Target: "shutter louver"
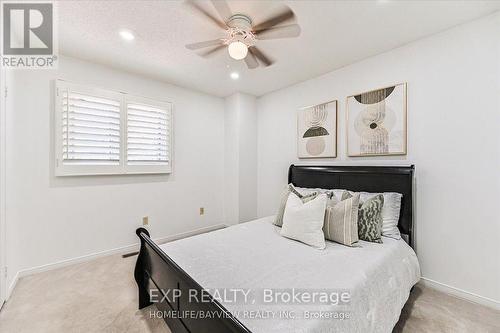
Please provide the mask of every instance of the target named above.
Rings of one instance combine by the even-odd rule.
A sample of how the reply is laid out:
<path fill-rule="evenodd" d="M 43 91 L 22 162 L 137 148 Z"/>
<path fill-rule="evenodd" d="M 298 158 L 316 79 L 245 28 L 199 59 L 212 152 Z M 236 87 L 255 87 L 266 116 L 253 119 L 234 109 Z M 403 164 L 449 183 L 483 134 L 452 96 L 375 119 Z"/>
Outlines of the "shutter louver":
<path fill-rule="evenodd" d="M 130 165 L 170 165 L 170 113 L 165 109 L 137 103 L 127 103 L 127 163 Z"/>
<path fill-rule="evenodd" d="M 116 100 L 77 93 L 65 90 L 62 97 L 62 164 L 100 165 L 120 165 L 120 101 Z"/>

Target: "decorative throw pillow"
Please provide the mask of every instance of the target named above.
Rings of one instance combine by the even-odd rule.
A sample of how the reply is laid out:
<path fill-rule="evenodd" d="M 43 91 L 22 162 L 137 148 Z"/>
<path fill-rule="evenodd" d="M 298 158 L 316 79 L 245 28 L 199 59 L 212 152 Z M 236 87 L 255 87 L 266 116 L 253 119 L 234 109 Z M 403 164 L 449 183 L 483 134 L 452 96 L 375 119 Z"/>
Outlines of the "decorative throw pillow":
<path fill-rule="evenodd" d="M 318 188 L 311 188 L 295 187 L 296 190 L 300 193 L 304 195 L 306 195 L 315 192 L 322 194 L 327 194 L 328 197 L 332 196 L 333 190 Z"/>
<path fill-rule="evenodd" d="M 384 204 L 382 210 L 382 235 L 388 237 L 396 239 L 401 239 L 401 235 L 398 226 L 401 207 L 402 194 L 393 192 L 375 193 L 360 192 L 361 196 L 360 199 L 362 203 L 371 198 L 377 195 L 382 194 L 384 198 Z"/>
<path fill-rule="evenodd" d="M 325 240 L 322 228 L 324 223 L 325 210 L 327 198 L 325 194 L 321 194 L 309 201 L 305 202 L 295 194 L 290 194 L 286 204 L 286 207 L 284 212 L 282 228 L 280 232 L 282 236 L 299 241 L 316 248 L 320 249 L 324 249 L 326 246 Z"/>
<path fill-rule="evenodd" d="M 277 214 L 273 223 L 274 224 L 280 227 L 282 226 L 283 222 L 283 216 L 285 209 L 290 193 L 294 194 L 305 202 L 306 202 L 315 198 L 318 194 L 317 192 L 313 192 L 305 195 L 302 194 L 298 191 L 295 188 L 292 184 L 288 184 L 284 190 L 281 195 L 280 204 Z"/>
<path fill-rule="evenodd" d="M 358 213 L 358 233 L 359 239 L 371 242 L 382 243 L 381 237 L 382 223 L 382 209 L 384 202 L 384 197 L 381 193 L 367 200 L 360 205 Z"/>
<path fill-rule="evenodd" d="M 332 198 L 330 199 L 329 204 L 327 204 L 323 229 L 324 234 L 326 239 L 345 245 L 350 246 L 358 242 L 358 213 L 360 194 L 355 194 L 352 196 L 346 191 L 342 196 L 342 201 Z"/>
<path fill-rule="evenodd" d="M 349 191 L 343 190 L 343 191 L 340 196 L 341 196 L 341 199 L 339 200 L 345 200 L 350 198 L 357 193 L 353 192 L 352 195 Z M 361 203 L 361 195 L 360 198 L 360 202 L 358 203 Z"/>

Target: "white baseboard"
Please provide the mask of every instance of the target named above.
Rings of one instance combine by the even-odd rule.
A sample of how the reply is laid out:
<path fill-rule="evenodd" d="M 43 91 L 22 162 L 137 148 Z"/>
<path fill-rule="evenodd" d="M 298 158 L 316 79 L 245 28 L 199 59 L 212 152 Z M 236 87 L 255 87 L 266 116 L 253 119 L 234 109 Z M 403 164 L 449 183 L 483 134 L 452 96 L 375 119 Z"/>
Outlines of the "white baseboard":
<path fill-rule="evenodd" d="M 432 288 L 450 295 L 489 307 L 500 311 L 500 302 L 492 299 L 469 292 L 463 290 L 458 288 L 453 287 L 443 283 L 438 282 L 428 278 L 422 277 L 420 282 L 426 287 Z"/>
<path fill-rule="evenodd" d="M 6 301 L 9 299 L 20 278 L 31 275 L 59 268 L 79 263 L 87 262 L 102 257 L 117 254 L 123 254 L 140 250 L 139 249 L 139 243 L 133 244 L 113 249 L 102 251 L 86 255 L 60 261 L 52 263 L 21 270 L 16 273 L 10 285 L 7 289 Z M 172 241 L 220 229 L 227 227 L 225 224 L 218 224 L 181 233 L 159 238 L 153 238 L 154 242 L 158 244 L 163 244 Z"/>
<path fill-rule="evenodd" d="M 162 244 L 176 240 L 189 237 L 196 235 L 221 229 L 228 227 L 228 225 L 224 224 L 219 224 L 211 226 L 197 229 L 165 237 L 156 239 L 152 239 L 158 244 Z"/>
<path fill-rule="evenodd" d="M 16 273 L 11 283 L 7 288 L 6 294 L 5 297 L 5 302 L 8 301 L 15 287 L 16 286 L 19 279 L 19 272 L 16 272 Z"/>

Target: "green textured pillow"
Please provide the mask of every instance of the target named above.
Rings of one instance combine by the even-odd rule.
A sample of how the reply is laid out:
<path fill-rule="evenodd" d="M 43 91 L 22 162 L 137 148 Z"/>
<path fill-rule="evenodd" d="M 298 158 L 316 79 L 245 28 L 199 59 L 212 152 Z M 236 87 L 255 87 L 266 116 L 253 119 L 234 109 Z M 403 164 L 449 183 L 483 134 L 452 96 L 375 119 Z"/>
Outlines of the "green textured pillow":
<path fill-rule="evenodd" d="M 362 204 L 360 206 L 358 212 L 358 235 L 360 240 L 378 243 L 382 243 L 381 237 L 382 225 L 383 221 L 382 216 L 382 209 L 384 202 L 384 198 L 382 194 L 373 197 L 367 200 Z"/>
<path fill-rule="evenodd" d="M 318 194 L 318 192 L 313 192 L 306 195 L 303 195 L 295 189 L 295 188 L 292 184 L 288 184 L 284 191 L 282 192 L 280 201 L 280 205 L 277 214 L 273 223 L 274 224 L 282 228 L 283 221 L 283 217 L 289 195 L 292 193 L 301 199 L 304 203 L 309 201 L 315 198 Z"/>

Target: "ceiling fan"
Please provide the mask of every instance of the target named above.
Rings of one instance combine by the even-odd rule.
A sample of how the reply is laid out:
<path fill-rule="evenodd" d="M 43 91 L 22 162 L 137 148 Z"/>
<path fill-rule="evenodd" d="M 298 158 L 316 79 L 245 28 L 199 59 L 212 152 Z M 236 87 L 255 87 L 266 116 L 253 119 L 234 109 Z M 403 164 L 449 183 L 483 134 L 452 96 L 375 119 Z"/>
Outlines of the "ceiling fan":
<path fill-rule="evenodd" d="M 249 16 L 242 14 L 233 14 L 230 9 L 228 3 L 224 0 L 210 0 L 220 18 L 216 18 L 196 1 L 186 1 L 187 4 L 197 12 L 225 31 L 225 36 L 219 39 L 212 40 L 185 45 L 187 49 L 194 50 L 209 48 L 199 55 L 207 57 L 227 48 L 230 57 L 236 60 L 244 60 L 249 69 L 254 69 L 261 65 L 265 67 L 272 65 L 275 61 L 263 53 L 256 45 L 259 40 L 264 40 L 299 37 L 301 30 L 300 25 L 293 23 L 294 24 L 282 25 L 285 23 L 290 23 L 295 21 L 295 15 L 289 7 L 283 6 L 263 21 L 255 25 Z"/>

